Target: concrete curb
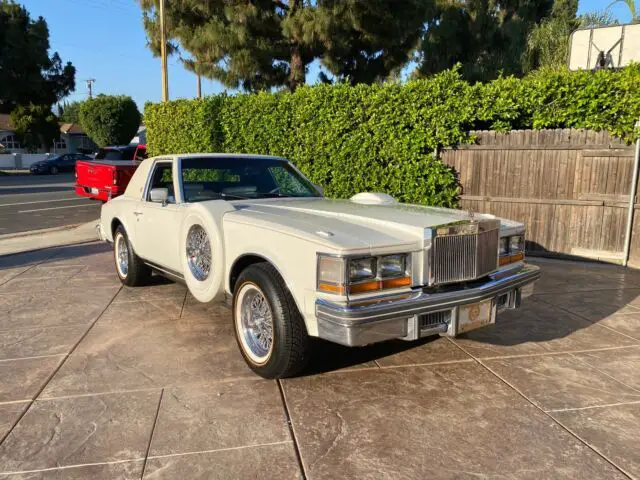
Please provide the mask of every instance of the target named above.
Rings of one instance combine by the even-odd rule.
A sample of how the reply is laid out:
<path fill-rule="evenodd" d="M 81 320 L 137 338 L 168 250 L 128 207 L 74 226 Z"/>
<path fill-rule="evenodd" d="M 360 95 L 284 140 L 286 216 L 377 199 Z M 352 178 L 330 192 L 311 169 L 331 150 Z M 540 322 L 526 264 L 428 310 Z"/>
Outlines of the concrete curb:
<path fill-rule="evenodd" d="M 25 232 L 18 234 L 11 234 L 0 237 L 0 255 L 8 255 L 27 252 L 47 248 L 64 246 L 95 241 L 99 240 L 94 229 L 99 220 L 95 220 L 84 224 Z"/>
<path fill-rule="evenodd" d="M 59 227 L 56 227 L 19 232 L 7 234 L 0 235 L 0 243 L 4 240 L 13 238 L 45 234 L 49 233 L 69 230 L 74 229 L 81 226 L 83 224 L 72 224 Z"/>

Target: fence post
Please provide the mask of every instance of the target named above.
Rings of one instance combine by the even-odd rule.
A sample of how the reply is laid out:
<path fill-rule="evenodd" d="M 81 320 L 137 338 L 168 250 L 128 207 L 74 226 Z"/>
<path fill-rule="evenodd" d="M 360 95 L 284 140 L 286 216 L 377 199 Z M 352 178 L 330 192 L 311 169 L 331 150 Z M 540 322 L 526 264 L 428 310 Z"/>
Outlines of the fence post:
<path fill-rule="evenodd" d="M 633 231 L 633 221 L 639 172 L 640 166 L 640 136 L 636 141 L 636 146 L 631 185 L 630 188 L 628 212 L 624 247 L 623 266 L 627 267 L 630 253 Z M 640 119 L 635 123 L 636 129 L 640 129 Z"/>

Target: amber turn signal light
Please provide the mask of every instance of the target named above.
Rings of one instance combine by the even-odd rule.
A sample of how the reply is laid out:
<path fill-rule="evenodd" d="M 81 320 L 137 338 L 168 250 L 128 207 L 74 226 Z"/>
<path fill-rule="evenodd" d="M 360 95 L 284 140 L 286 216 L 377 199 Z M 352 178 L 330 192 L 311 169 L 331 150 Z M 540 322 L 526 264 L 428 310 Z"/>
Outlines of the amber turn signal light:
<path fill-rule="evenodd" d="M 405 287 L 411 285 L 411 277 L 402 277 L 398 278 L 385 280 L 378 280 L 356 284 L 349 287 L 349 294 L 357 294 L 388 289 Z"/>
<path fill-rule="evenodd" d="M 344 286 L 340 285 L 336 285 L 328 283 L 319 283 L 318 288 L 319 291 L 340 295 L 344 295 L 346 294 L 346 290 Z"/>
<path fill-rule="evenodd" d="M 525 256 L 524 252 L 520 252 L 512 255 L 501 256 L 499 260 L 500 266 L 502 266 L 520 261 L 524 260 Z"/>

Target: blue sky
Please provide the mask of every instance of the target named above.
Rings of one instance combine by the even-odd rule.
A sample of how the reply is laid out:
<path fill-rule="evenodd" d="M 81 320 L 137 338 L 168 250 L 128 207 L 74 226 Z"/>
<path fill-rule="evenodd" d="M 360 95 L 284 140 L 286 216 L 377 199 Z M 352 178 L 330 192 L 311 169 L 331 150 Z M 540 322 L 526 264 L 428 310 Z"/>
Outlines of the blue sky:
<path fill-rule="evenodd" d="M 77 69 L 77 89 L 68 100 L 80 100 L 87 97 L 87 90 L 84 79 L 95 78 L 94 93 L 125 94 L 134 98 L 142 111 L 145 101 L 159 101 L 161 97 L 160 61 L 147 50 L 140 7 L 136 0 L 24 0 L 19 2 L 26 6 L 32 17 L 42 16 L 47 20 L 50 31 L 50 42 L 52 51 L 58 51 L 64 61 L 71 61 Z M 192 73 L 185 71 L 176 58 L 169 57 L 169 80 L 170 98 L 191 98 L 196 96 L 196 78 Z M 610 0 L 580 0 L 580 12 L 603 9 L 609 5 Z M 225 89 L 216 82 L 203 79 L 203 95 L 218 93 Z M 624 5 L 616 5 L 611 10 L 623 22 L 629 21 L 630 17 Z M 318 74 L 315 65 L 309 75 L 313 78 Z"/>

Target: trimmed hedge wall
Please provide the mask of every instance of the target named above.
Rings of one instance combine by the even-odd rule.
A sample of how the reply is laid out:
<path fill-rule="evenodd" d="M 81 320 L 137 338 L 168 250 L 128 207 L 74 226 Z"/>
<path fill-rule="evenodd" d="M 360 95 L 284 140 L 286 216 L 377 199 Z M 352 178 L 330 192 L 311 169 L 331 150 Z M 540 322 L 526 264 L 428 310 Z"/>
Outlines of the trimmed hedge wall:
<path fill-rule="evenodd" d="M 280 155 L 289 158 L 314 182 L 324 186 L 328 196 L 345 198 L 362 191 L 385 191 L 403 202 L 445 206 L 456 206 L 459 190 L 455 172 L 434 157 L 433 150 L 472 141 L 467 132 L 473 129 L 508 130 L 522 128 L 586 128 L 609 131 L 630 141 L 638 135 L 633 126 L 640 115 L 640 67 L 636 65 L 618 72 L 608 71 L 592 72 L 541 71 L 524 79 L 504 78 L 485 84 L 470 85 L 461 79 L 456 69 L 443 72 L 428 79 L 399 84 L 367 85 L 323 85 L 300 88 L 293 93 L 287 92 L 213 96 L 202 100 L 180 100 L 163 104 L 147 104 L 145 111 L 149 154 L 209 152 L 230 152 Z"/>

